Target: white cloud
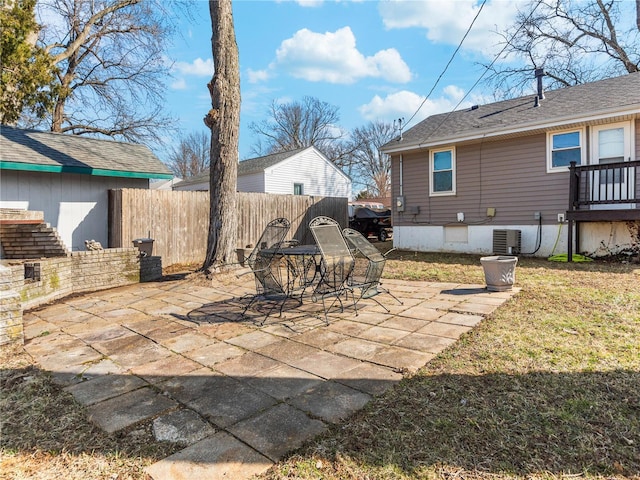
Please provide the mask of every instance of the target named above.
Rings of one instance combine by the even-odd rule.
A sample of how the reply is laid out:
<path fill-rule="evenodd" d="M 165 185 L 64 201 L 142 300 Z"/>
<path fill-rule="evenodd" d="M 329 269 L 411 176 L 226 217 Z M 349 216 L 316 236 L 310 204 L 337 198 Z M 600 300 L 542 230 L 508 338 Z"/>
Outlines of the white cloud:
<path fill-rule="evenodd" d="M 302 7 L 308 7 L 313 8 L 322 6 L 324 4 L 325 0 L 295 0 L 295 3 Z M 358 3 L 365 0 L 348 0 L 357 3 Z M 289 1 L 287 0 L 276 0 L 277 3 L 280 3 L 284 1 Z M 337 3 L 341 1 L 342 0 L 332 0 Z"/>
<path fill-rule="evenodd" d="M 375 95 L 371 101 L 367 104 L 360 106 L 358 110 L 365 119 L 372 121 L 379 119 L 387 119 L 401 117 L 407 117 L 413 114 L 419 107 L 425 97 L 409 91 L 404 90 L 386 96 L 385 98 Z"/>
<path fill-rule="evenodd" d="M 267 70 L 254 70 L 249 68 L 247 71 L 247 76 L 249 83 L 256 83 L 267 80 L 271 77 Z"/>
<path fill-rule="evenodd" d="M 297 3 L 302 7 L 318 7 L 322 5 L 324 0 L 296 0 L 296 4 Z"/>
<path fill-rule="evenodd" d="M 449 85 L 445 87 L 444 86 L 443 91 L 447 97 L 456 102 L 456 103 L 463 99 L 465 94 L 464 90 L 457 86 L 453 85 Z"/>
<path fill-rule="evenodd" d="M 362 78 L 371 77 L 398 83 L 404 83 L 410 81 L 412 76 L 408 66 L 394 48 L 380 51 L 371 56 L 365 56 L 357 49 L 355 36 L 349 27 L 344 27 L 333 32 L 318 33 L 305 29 L 301 29 L 290 38 L 282 42 L 276 53 L 276 59 L 268 68 L 273 69 L 283 69 L 289 72 L 294 77 L 316 82 L 321 81 L 339 84 L 351 84 Z"/>
<path fill-rule="evenodd" d="M 479 101 L 480 97 L 472 97 L 464 101 L 458 106 L 459 102 L 463 99 L 465 94 L 464 90 L 454 85 L 450 85 L 442 88 L 442 95 L 438 98 L 430 98 L 425 101 L 425 96 L 410 91 L 404 90 L 390 94 L 383 98 L 377 95 L 368 103 L 359 107 L 359 111 L 364 118 L 371 121 L 379 119 L 391 119 L 404 117 L 407 122 L 419 108 L 420 109 L 412 121 L 412 125 L 432 115 L 451 111 L 455 108 L 467 108 Z"/>
<path fill-rule="evenodd" d="M 426 30 L 426 36 L 432 42 L 456 45 L 460 42 L 480 7 L 478 0 L 423 0 L 419 1 L 395 0 L 390 0 L 379 3 L 379 11 L 386 29 L 419 28 Z M 494 56 L 499 50 L 498 43 L 500 39 L 494 32 L 504 31 L 506 27 L 513 22 L 518 6 L 523 6 L 523 0 L 488 0 L 463 45 L 463 49 L 478 52 L 488 56 Z"/>
<path fill-rule="evenodd" d="M 179 78 L 172 82 L 170 86 L 173 90 L 185 90 L 187 87 L 186 81 L 182 78 Z"/>
<path fill-rule="evenodd" d="M 204 60 L 200 58 L 196 58 L 192 63 L 184 62 L 175 62 L 173 65 L 173 69 L 184 75 L 201 76 L 206 76 L 210 77 L 213 76 L 214 70 L 213 60 L 210 58 Z"/>

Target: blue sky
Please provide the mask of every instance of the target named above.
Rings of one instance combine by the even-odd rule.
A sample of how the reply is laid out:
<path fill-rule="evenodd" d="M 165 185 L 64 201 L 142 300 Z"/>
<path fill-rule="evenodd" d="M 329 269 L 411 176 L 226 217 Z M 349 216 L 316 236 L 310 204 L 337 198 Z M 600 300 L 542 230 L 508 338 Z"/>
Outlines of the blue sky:
<path fill-rule="evenodd" d="M 417 0 L 355 1 L 291 0 L 279 1 L 236 0 L 233 4 L 235 30 L 239 50 L 242 104 L 241 109 L 240 159 L 251 158 L 251 145 L 256 141 L 247 125 L 266 119 L 268 107 L 274 100 L 280 102 L 300 101 L 304 96 L 311 96 L 339 107 L 340 126 L 349 130 L 375 120 L 390 122 L 401 117 L 409 121 L 434 85 L 470 25 L 482 2 L 473 0 Z M 210 18 L 207 1 L 197 1 L 193 21 L 180 17 L 180 33 L 168 55 L 173 63 L 172 80 L 166 92 L 167 112 L 178 118 L 182 133 L 205 129 L 202 118 L 211 107 L 207 84 L 213 73 Z M 516 11 L 517 2 L 506 0 L 488 0 L 455 59 L 429 98 L 407 127 L 432 114 L 451 110 L 468 94 L 460 108 L 490 101 L 490 93 L 477 88 L 468 92 L 483 72 L 478 62 L 490 62 L 499 50 L 499 39 L 495 32 L 503 30 L 512 21 Z M 167 160 L 167 150 L 155 151 L 162 160 Z"/>

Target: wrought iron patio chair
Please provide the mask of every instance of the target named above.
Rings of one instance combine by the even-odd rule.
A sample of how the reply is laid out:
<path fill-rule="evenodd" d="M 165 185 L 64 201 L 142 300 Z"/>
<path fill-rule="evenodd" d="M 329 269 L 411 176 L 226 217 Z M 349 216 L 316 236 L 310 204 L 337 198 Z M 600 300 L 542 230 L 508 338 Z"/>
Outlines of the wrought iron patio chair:
<path fill-rule="evenodd" d="M 353 271 L 348 280 L 349 285 L 355 291 L 357 288 L 360 292 L 360 297 L 354 302 L 356 303 L 362 299 L 371 298 L 389 313 L 389 309 L 385 306 L 375 297 L 380 294 L 385 293 L 389 295 L 402 305 L 402 302 L 388 290 L 381 286 L 380 278 L 383 272 L 386 260 L 386 255 L 394 249 L 390 250 L 383 254 L 363 235 L 359 232 L 350 228 L 345 228 L 342 233 L 348 244 L 352 247 L 355 263 Z"/>
<path fill-rule="evenodd" d="M 343 311 L 342 296 L 348 299 L 349 287 L 347 282 L 354 265 L 354 260 L 350 250 L 342 235 L 339 223 L 328 217 L 320 216 L 315 218 L 310 222 L 309 226 L 321 254 L 320 277 L 313 294 L 314 302 L 319 296 L 322 300 L 326 324 L 328 324 L 328 312 L 336 302 L 340 302 L 341 311 Z M 331 297 L 335 298 L 327 308 L 326 299 Z M 354 308 L 357 316 L 357 308 L 352 294 Z"/>
<path fill-rule="evenodd" d="M 255 276 L 256 294 L 252 296 L 251 301 L 244 307 L 243 316 L 256 300 L 263 299 L 269 301 L 271 305 L 261 323 L 262 325 L 274 309 L 278 306 L 281 314 L 287 298 L 286 282 L 283 281 L 283 266 L 282 257 L 280 253 L 285 243 L 284 240 L 290 228 L 290 222 L 285 218 L 277 218 L 268 223 L 256 245 L 246 261 L 251 273 Z"/>

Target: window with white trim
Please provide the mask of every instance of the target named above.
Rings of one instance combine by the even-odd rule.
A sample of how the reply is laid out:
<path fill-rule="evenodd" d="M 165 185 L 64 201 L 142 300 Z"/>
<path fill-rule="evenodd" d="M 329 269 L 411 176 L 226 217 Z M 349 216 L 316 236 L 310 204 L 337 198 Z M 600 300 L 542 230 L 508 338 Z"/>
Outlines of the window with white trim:
<path fill-rule="evenodd" d="M 547 172 L 567 171 L 571 161 L 575 161 L 578 166 L 585 162 L 584 128 L 557 132 L 548 132 L 547 137 Z"/>
<path fill-rule="evenodd" d="M 455 148 L 451 147 L 445 149 L 431 150 L 429 166 L 430 172 L 430 196 L 447 195 L 453 195 L 456 193 L 455 156 Z"/>
<path fill-rule="evenodd" d="M 303 195 L 304 193 L 304 184 L 300 183 L 294 183 L 294 195 Z"/>

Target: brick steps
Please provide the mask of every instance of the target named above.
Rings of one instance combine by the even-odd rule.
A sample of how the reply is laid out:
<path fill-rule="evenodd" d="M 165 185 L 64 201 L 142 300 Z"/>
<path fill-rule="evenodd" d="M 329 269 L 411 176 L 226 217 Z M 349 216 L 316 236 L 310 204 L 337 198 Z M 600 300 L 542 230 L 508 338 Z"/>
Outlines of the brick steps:
<path fill-rule="evenodd" d="M 43 222 L 35 224 L 31 223 L 18 223 L 10 224 L 3 222 L 0 226 L 0 241 L 4 253 L 4 257 L 8 259 L 23 259 L 49 257 L 60 257 L 67 256 L 69 252 L 60 238 L 57 231 L 48 224 Z"/>

